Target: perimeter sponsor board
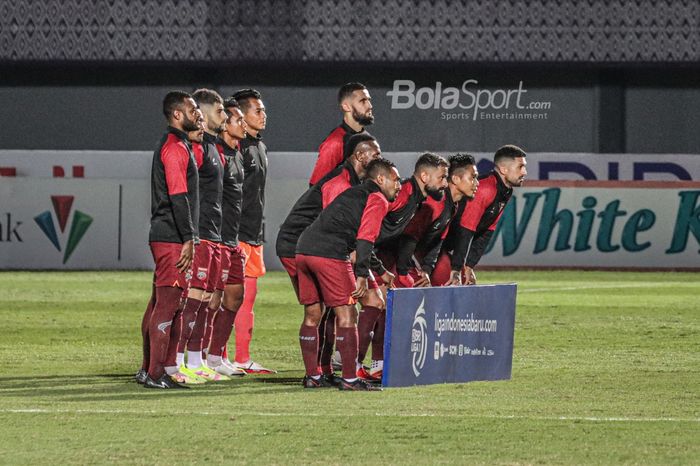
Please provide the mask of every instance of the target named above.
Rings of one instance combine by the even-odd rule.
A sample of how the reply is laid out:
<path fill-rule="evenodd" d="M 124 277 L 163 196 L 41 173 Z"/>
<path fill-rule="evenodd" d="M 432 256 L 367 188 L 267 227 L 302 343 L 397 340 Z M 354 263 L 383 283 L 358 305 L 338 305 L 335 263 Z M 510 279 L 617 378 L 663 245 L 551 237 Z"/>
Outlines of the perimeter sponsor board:
<path fill-rule="evenodd" d="M 627 180 L 680 181 L 700 180 L 700 154 L 603 154 L 581 153 L 528 153 L 528 180 Z M 0 150 L 0 176 L 56 178 L 72 178 L 149 179 L 153 153 L 148 151 L 52 151 Z M 271 177 L 285 180 L 298 179 L 303 182 L 307 181 L 317 157 L 317 152 L 269 152 L 268 157 Z M 409 176 L 420 152 L 385 152 L 382 156 L 396 163 L 402 176 Z M 478 162 L 479 172 L 484 173 L 492 168 L 493 153 L 473 152 L 464 147 L 454 151 L 439 151 L 443 155 L 448 156 L 458 151 L 472 153 Z"/>
<path fill-rule="evenodd" d="M 0 268 L 11 269 L 146 269 L 152 267 L 151 255 L 148 249 L 148 205 L 150 193 L 146 182 L 131 180 L 82 180 L 78 183 L 63 179 L 9 178 L 0 182 Z"/>
<path fill-rule="evenodd" d="M 510 379 L 511 375 L 517 285 L 513 284 L 452 287 L 443 287 L 389 290 L 384 351 L 384 366 L 382 384 L 388 387 L 395 387 L 452 382 L 461 382 Z"/>
<path fill-rule="evenodd" d="M 700 269 L 700 183 L 636 182 L 573 182 L 533 183 L 529 186 L 514 189 L 514 195 L 505 210 L 481 265 L 525 266 L 532 267 L 580 267 L 677 268 Z"/>

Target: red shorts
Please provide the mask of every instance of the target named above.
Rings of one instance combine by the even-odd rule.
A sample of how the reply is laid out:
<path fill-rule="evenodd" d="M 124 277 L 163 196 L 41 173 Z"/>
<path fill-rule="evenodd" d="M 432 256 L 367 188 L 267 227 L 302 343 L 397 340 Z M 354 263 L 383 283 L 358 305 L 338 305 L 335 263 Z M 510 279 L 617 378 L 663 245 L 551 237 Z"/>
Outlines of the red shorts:
<path fill-rule="evenodd" d="M 450 278 L 451 270 L 451 257 L 447 252 L 443 251 L 440 254 L 432 274 L 431 275 L 431 286 L 443 286 Z M 465 279 L 464 269 L 462 272 L 462 281 L 466 280 Z"/>
<path fill-rule="evenodd" d="M 204 240 L 201 240 L 200 243 L 195 245 L 195 256 L 192 265 L 192 275 L 190 284 L 190 288 L 195 288 L 203 290 L 206 290 L 209 281 L 210 273 L 210 266 L 216 249 L 218 249 L 218 244 Z"/>
<path fill-rule="evenodd" d="M 221 245 L 215 242 L 215 247 L 212 253 L 207 282 L 206 289 L 207 292 L 214 292 L 219 281 L 220 281 L 222 264 L 221 263 Z"/>
<path fill-rule="evenodd" d="M 244 268 L 245 258 L 241 249 L 240 246 L 232 247 L 221 245 L 221 271 L 218 282 L 216 286 L 216 290 L 223 290 L 226 285 L 242 285 L 244 282 Z"/>
<path fill-rule="evenodd" d="M 183 244 L 178 243 L 156 242 L 150 242 L 149 244 L 155 264 L 154 280 L 153 281 L 156 287 L 166 286 L 171 287 L 178 287 L 184 290 L 188 288 L 188 281 L 187 272 L 180 272 L 176 265 L 182 251 Z"/>
<path fill-rule="evenodd" d="M 245 276 L 247 277 L 258 278 L 266 274 L 266 268 L 264 263 L 263 246 L 259 245 L 255 246 L 241 241 L 239 245 L 246 257 L 245 266 Z"/>
<path fill-rule="evenodd" d="M 378 289 L 381 284 L 382 286 L 384 283 L 378 275 L 375 279 L 374 273 L 370 271 L 368 277 L 367 283 L 368 287 L 368 289 Z"/>
<path fill-rule="evenodd" d="M 292 257 L 279 257 L 280 260 L 284 268 L 287 272 L 289 276 L 293 286 L 297 299 L 300 299 L 299 290 L 299 281 L 297 272 L 296 259 Z"/>
<path fill-rule="evenodd" d="M 299 300 L 301 304 L 306 305 L 322 302 L 328 307 L 336 307 L 355 304 L 355 299 L 351 296 L 356 287 L 355 277 L 352 264 L 350 261 L 297 254 L 296 261 L 299 290 Z"/>
<path fill-rule="evenodd" d="M 377 257 L 381 260 L 383 265 L 387 270 L 395 275 L 397 274 L 395 267 L 395 258 L 391 255 L 381 250 L 377 252 Z M 380 275 L 376 275 L 372 280 L 376 280 L 375 287 L 369 286 L 370 289 L 374 288 L 378 288 L 378 286 L 383 286 L 387 284 L 382 280 Z"/>

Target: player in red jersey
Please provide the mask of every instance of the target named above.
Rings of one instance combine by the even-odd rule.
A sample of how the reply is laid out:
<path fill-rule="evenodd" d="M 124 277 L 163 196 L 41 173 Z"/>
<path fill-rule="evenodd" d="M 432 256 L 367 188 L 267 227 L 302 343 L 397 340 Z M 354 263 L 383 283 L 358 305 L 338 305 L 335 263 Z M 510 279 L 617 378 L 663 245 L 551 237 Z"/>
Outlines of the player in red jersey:
<path fill-rule="evenodd" d="M 186 274 L 192 263 L 197 235 L 198 214 L 197 210 L 198 176 L 196 164 L 186 132 L 197 130 L 198 113 L 196 104 L 189 94 L 179 91 L 171 91 L 163 99 L 163 112 L 168 122 L 168 130 L 154 152 L 151 177 L 151 226 L 149 234 L 149 241 L 155 264 L 154 283 L 155 299 L 143 319 L 144 345 L 148 344 L 148 359 L 137 374 L 136 380 L 149 388 L 184 388 L 166 373 L 164 367 L 174 318 L 179 307 L 181 296 L 188 287 Z"/>
<path fill-rule="evenodd" d="M 362 83 L 352 82 L 342 86 L 338 93 L 338 103 L 343 114 L 343 122 L 329 134 L 327 138 L 320 145 L 318 158 L 309 180 L 309 185 L 313 186 L 327 174 L 343 162 L 349 154 L 344 147 L 351 136 L 364 131 L 365 127 L 374 123 L 373 109 L 369 92 Z"/>
<path fill-rule="evenodd" d="M 375 241 L 379 234 L 381 222 L 388 210 L 389 202 L 394 200 L 401 187 L 398 171 L 392 163 L 384 159 L 376 159 L 367 166 L 367 178 L 364 182 L 345 191 L 334 200 L 301 235 L 297 244 L 296 260 L 299 283 L 300 302 L 305 306 L 305 315 L 300 331 L 300 344 L 306 372 L 303 382 L 304 388 L 318 388 L 331 385 L 321 375 L 318 360 L 318 342 L 322 303 L 335 309 L 337 317 L 337 344 L 343 359 L 341 390 L 371 390 L 375 388 L 356 376 L 356 361 L 358 348 L 356 300 L 362 298 L 368 290 L 369 263 Z M 354 270 L 349 256 L 354 250 L 355 254 Z"/>
<path fill-rule="evenodd" d="M 452 222 L 443 250 L 433 273 L 432 281 L 448 285 L 476 284 L 476 277 L 473 269 L 478 263 L 485 251 L 506 206 L 512 195 L 513 189 L 522 185 L 527 174 L 526 165 L 526 153 L 519 147 L 512 145 L 505 145 L 497 150 L 494 156 L 494 168 L 492 172 L 480 177 L 478 191 L 474 199 L 459 205 L 457 215 L 458 221 Z"/>

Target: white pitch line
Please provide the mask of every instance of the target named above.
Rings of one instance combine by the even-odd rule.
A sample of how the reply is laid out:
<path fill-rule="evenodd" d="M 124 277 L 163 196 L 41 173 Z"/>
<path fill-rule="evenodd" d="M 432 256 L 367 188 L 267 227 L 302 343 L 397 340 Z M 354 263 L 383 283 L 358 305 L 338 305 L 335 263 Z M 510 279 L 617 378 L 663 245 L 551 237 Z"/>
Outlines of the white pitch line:
<path fill-rule="evenodd" d="M 426 417 L 447 418 L 468 418 L 506 420 L 525 420 L 593 422 L 669 422 L 680 423 L 685 422 L 700 423 L 700 418 L 651 417 L 647 418 L 617 417 L 567 416 L 537 416 L 515 415 L 472 415 L 458 414 L 412 413 L 373 413 L 374 417 L 401 418 L 422 418 Z M 72 409 L 18 408 L 16 409 L 0 409 L 0 413 L 5 414 L 106 414 L 129 415 L 149 415 L 162 416 L 169 415 L 234 416 L 283 417 L 328 417 L 327 413 L 285 413 L 263 412 L 243 412 L 237 411 L 232 413 L 199 411 L 195 412 L 171 411 L 100 409 Z M 367 417 L 368 413 L 349 413 L 342 416 L 361 417 Z"/>
<path fill-rule="evenodd" d="M 657 283 L 653 284 L 649 283 L 637 283 L 635 284 L 616 284 L 618 285 L 611 284 L 591 285 L 560 287 L 534 288 L 528 288 L 517 291 L 521 293 L 555 291 L 571 291 L 595 289 L 614 289 L 619 288 L 623 289 L 630 288 L 647 288 L 651 286 L 655 287 L 672 286 L 676 287 L 681 286 L 697 286 L 697 284 L 661 283 Z"/>

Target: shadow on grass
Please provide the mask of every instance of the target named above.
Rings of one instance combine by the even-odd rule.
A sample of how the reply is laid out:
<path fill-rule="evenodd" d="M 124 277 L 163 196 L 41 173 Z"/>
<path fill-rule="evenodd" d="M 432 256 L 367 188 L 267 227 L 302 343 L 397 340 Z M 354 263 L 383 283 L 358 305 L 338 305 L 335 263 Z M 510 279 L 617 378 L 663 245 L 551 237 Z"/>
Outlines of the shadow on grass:
<path fill-rule="evenodd" d="M 150 400 L 153 396 L 200 397 L 244 391 L 246 395 L 265 394 L 272 395 L 283 392 L 289 392 L 291 387 L 300 387 L 301 376 L 292 377 L 288 375 L 297 371 L 285 371 L 281 374 L 267 375 L 249 375 L 231 380 L 203 385 L 196 385 L 184 390 L 169 390 L 147 389 L 136 383 L 131 373 L 122 374 L 60 375 L 13 377 L 5 377 L 0 384 L 0 396 L 38 398 L 48 398 L 63 402 L 76 402 L 122 400 Z"/>

